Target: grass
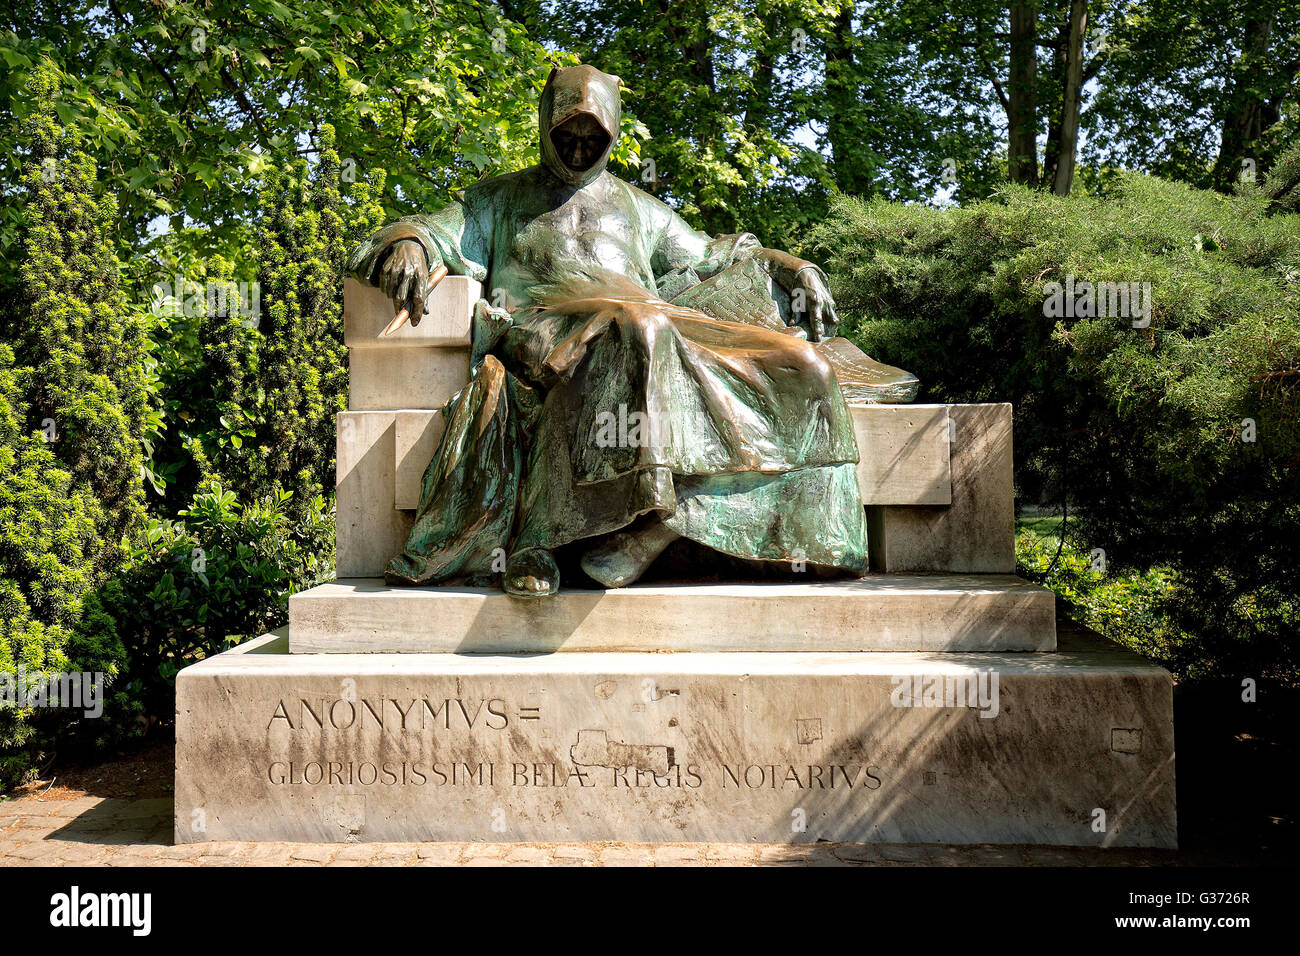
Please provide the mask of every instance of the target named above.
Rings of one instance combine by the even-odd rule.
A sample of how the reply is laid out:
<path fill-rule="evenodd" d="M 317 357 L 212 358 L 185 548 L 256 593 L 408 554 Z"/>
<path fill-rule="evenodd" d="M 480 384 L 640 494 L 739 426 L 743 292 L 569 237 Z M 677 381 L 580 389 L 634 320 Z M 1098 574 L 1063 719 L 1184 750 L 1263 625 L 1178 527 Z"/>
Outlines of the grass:
<path fill-rule="evenodd" d="M 1155 568 L 1140 572 L 1115 572 L 1070 538 L 1068 526 L 1061 544 L 1061 515 L 1037 515 L 1016 520 L 1016 552 L 1018 573 L 1049 588 L 1059 597 L 1065 616 L 1171 669 L 1178 659 L 1175 648 L 1191 638 L 1173 622 L 1166 610 L 1167 600 L 1175 590 L 1176 574 L 1169 568 Z"/>

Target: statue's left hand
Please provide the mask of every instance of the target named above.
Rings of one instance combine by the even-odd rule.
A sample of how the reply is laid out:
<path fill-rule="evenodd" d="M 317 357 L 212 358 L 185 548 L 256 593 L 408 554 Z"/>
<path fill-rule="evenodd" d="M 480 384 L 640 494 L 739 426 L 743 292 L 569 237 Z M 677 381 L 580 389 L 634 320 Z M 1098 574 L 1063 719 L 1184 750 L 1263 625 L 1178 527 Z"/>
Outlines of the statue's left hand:
<path fill-rule="evenodd" d="M 806 313 L 809 319 L 810 341 L 818 342 L 835 334 L 839 321 L 834 301 L 819 271 L 814 268 L 803 268 L 796 273 L 794 287 L 791 291 L 792 299 L 796 300 L 796 311 Z M 800 297 L 803 301 L 798 303 Z"/>
<path fill-rule="evenodd" d="M 772 249 L 761 249 L 755 257 L 763 266 L 768 275 L 774 278 L 791 296 L 790 306 L 799 323 L 807 316 L 810 341 L 817 342 L 834 335 L 839 322 L 834 306 L 834 301 L 827 287 L 822 271 L 814 264 L 783 251 Z"/>

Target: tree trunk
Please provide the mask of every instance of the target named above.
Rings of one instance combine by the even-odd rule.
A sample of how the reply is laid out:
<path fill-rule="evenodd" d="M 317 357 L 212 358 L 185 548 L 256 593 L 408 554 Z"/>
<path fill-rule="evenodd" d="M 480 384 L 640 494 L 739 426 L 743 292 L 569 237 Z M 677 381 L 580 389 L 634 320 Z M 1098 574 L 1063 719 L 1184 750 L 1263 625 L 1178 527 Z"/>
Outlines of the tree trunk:
<path fill-rule="evenodd" d="M 752 89 L 746 100 L 741 125 L 746 129 L 767 123 L 773 112 L 775 87 L 775 72 L 777 49 L 771 41 L 759 44 L 753 60 Z M 777 14 L 774 10 L 764 18 L 764 37 L 774 37 L 781 26 Z"/>
<path fill-rule="evenodd" d="M 1055 180 L 1060 154 L 1061 124 L 1063 112 L 1058 105 L 1039 104 L 1047 114 L 1047 132 L 1042 163 L 1040 185 L 1046 189 L 1050 189 Z M 1065 88 L 1065 80 L 1070 34 L 1070 20 L 1068 13 L 1060 23 L 1055 41 L 1049 44 L 1040 43 L 1040 47 L 1048 47 L 1051 51 L 1051 68 L 1048 81 L 1056 83 L 1063 96 Z"/>
<path fill-rule="evenodd" d="M 854 135 L 851 118 L 856 99 L 853 24 L 854 4 L 844 4 L 825 38 L 826 63 L 824 93 L 825 97 L 824 112 L 836 184 L 843 193 L 854 195 L 870 195 L 872 184 L 859 155 L 862 147 Z"/>
<path fill-rule="evenodd" d="M 1242 159 L 1258 159 L 1248 155 L 1248 150 L 1262 134 L 1265 127 L 1264 104 L 1257 89 L 1253 88 L 1254 74 L 1262 68 L 1267 56 L 1269 39 L 1274 27 L 1273 16 L 1246 19 L 1241 55 L 1234 66 L 1228 105 L 1222 124 L 1220 153 L 1214 168 L 1215 187 L 1229 191 L 1242 173 Z"/>
<path fill-rule="evenodd" d="M 1037 9 L 1033 0 L 1017 0 L 1010 5 L 1010 61 L 1008 91 L 1008 116 L 1009 138 L 1008 170 L 1010 181 L 1033 184 L 1037 178 L 1036 113 L 1036 31 Z"/>
<path fill-rule="evenodd" d="M 1058 160 L 1053 183 L 1053 192 L 1057 195 L 1068 195 L 1071 188 L 1076 161 L 1083 64 L 1083 42 L 1088 20 L 1086 0 L 1071 0 L 1070 25 L 1065 76 L 1065 83 L 1060 126 L 1061 130 Z"/>

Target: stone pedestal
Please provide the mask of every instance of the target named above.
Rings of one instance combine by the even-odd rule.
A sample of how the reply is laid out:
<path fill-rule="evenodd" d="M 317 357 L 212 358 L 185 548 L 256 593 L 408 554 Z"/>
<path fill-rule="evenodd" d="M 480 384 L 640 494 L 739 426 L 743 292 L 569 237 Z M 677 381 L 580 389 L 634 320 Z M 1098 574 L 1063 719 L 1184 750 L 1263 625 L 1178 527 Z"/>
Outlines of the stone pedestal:
<path fill-rule="evenodd" d="M 289 650 L 294 653 L 427 653 L 522 654 L 586 651 L 696 652 L 1008 651 L 1053 651 L 1056 646 L 1054 594 L 1012 575 L 879 575 L 856 580 L 837 580 L 803 584 L 745 583 L 722 585 L 641 585 L 610 591 L 569 588 L 544 601 L 520 601 L 495 588 L 448 586 L 432 588 L 386 587 L 381 579 L 341 580 L 294 595 L 290 600 Z"/>
<path fill-rule="evenodd" d="M 854 407 L 873 573 L 860 580 L 691 586 L 645 585 L 612 592 L 573 590 L 536 602 L 469 587 L 389 589 L 380 577 L 409 534 L 422 476 L 442 433 L 441 405 L 467 381 L 474 282 L 451 276 L 440 286 L 421 325 L 381 338 L 393 306 L 376 291 L 348 282 L 345 315 L 351 374 L 351 409 L 338 415 L 338 580 L 292 597 L 289 627 L 187 668 L 177 678 L 176 840 L 363 841 L 622 841 L 1030 843 L 1170 847 L 1176 844 L 1171 683 L 1168 672 L 1086 633 L 1057 631 L 1051 592 L 1014 577 L 1011 407 L 1003 404 Z"/>
<path fill-rule="evenodd" d="M 1055 653 L 566 653 L 503 656 L 444 654 L 289 654 L 284 634 L 269 635 L 185 670 L 178 678 L 176 840 L 377 841 L 616 841 L 1040 843 L 1088 846 L 1174 846 L 1176 841 L 1170 682 L 1167 672 L 1094 638 L 1070 636 Z"/>

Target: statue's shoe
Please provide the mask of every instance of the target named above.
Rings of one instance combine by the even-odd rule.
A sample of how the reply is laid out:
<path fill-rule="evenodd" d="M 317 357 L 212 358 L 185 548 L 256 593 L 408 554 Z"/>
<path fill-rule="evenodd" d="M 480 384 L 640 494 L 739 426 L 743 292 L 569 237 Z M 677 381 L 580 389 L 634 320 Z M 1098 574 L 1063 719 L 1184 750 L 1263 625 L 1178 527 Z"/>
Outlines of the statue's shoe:
<path fill-rule="evenodd" d="M 606 588 L 620 588 L 634 583 L 679 535 L 661 523 L 656 523 L 635 532 L 620 532 L 610 535 L 584 553 L 580 563 L 584 572 Z"/>
<path fill-rule="evenodd" d="M 549 552 L 543 549 L 534 548 L 514 553 L 508 558 L 502 581 L 505 592 L 513 596 L 525 598 L 549 597 L 559 592 L 560 574 L 558 567 Z"/>

